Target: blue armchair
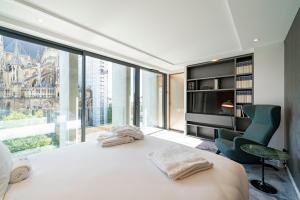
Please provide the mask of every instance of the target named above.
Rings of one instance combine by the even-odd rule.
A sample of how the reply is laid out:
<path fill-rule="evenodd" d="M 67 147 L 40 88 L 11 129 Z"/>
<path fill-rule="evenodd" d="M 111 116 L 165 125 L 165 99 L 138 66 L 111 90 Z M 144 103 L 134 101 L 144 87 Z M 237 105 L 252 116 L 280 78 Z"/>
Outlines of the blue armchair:
<path fill-rule="evenodd" d="M 225 155 L 229 158 L 238 162 L 243 163 L 255 163 L 259 162 L 259 159 L 244 152 L 239 147 L 244 144 L 258 144 L 262 145 L 267 146 L 271 138 L 279 126 L 281 117 L 281 106 L 265 105 L 246 105 L 242 107 L 244 112 L 252 121 L 252 122 L 243 135 L 233 131 L 225 129 L 219 129 L 215 143 L 218 149 L 217 153 L 221 153 Z"/>

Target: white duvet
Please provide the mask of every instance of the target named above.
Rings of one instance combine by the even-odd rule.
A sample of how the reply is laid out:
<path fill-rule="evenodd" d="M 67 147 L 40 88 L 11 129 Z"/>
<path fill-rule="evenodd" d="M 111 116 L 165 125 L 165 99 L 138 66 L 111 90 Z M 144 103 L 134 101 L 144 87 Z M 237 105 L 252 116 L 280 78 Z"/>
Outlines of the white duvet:
<path fill-rule="evenodd" d="M 148 158 L 148 154 L 154 150 L 165 147 L 173 143 L 147 136 L 144 140 L 137 141 L 133 143 L 107 148 L 102 148 L 96 141 L 83 143 L 67 147 L 30 156 L 29 158 L 32 165 L 32 175 L 26 180 L 16 184 L 10 185 L 4 200 L 188 200 L 245 200 L 249 198 L 247 176 L 243 167 L 239 164 L 223 157 L 202 150 L 203 157 L 214 162 L 214 166 L 212 169 L 198 173 L 185 179 L 178 181 L 172 181 L 159 171 Z"/>

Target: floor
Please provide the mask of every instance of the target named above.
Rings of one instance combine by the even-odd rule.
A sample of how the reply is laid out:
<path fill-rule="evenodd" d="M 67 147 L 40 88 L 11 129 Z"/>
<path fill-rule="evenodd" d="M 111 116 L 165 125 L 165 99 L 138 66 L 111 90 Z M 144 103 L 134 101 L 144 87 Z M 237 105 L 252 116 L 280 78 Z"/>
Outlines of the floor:
<path fill-rule="evenodd" d="M 276 170 L 270 168 L 266 168 L 265 173 L 265 180 L 269 183 L 274 186 L 278 189 L 278 194 L 272 195 L 266 194 L 258 190 L 249 184 L 250 192 L 250 200 L 298 200 L 297 195 L 286 170 L 287 169 L 281 169 L 278 171 L 274 171 Z M 182 133 L 172 131 L 168 131 L 164 130 L 163 131 L 159 131 L 150 135 L 158 138 L 166 140 L 171 141 L 185 145 L 213 152 L 216 152 L 216 148 L 213 142 L 208 141 L 186 136 Z M 261 175 L 261 165 L 244 165 L 246 171 L 248 175 L 249 180 L 256 179 L 260 179 Z"/>

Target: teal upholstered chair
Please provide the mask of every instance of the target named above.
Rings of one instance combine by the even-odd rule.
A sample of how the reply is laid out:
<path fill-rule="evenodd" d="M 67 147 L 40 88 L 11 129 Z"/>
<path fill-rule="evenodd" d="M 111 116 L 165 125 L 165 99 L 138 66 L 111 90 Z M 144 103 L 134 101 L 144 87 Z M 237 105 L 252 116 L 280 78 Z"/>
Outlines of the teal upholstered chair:
<path fill-rule="evenodd" d="M 243 108 L 244 113 L 252 120 L 250 125 L 247 129 L 243 135 L 233 131 L 225 129 L 219 129 L 215 143 L 218 149 L 217 153 L 221 153 L 225 155 L 231 159 L 241 163 L 254 163 L 259 162 L 258 158 L 250 155 L 244 152 L 239 147 L 244 144 L 259 144 L 267 146 L 271 138 L 279 126 L 281 117 L 281 107 L 272 105 L 244 105 Z"/>

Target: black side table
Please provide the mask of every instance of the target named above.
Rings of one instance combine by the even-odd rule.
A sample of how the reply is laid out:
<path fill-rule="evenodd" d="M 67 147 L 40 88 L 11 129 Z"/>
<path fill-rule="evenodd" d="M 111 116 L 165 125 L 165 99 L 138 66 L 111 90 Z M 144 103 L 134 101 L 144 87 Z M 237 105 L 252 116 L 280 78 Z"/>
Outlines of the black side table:
<path fill-rule="evenodd" d="M 242 150 L 247 153 L 258 157 L 261 159 L 262 165 L 262 179 L 260 180 L 251 180 L 250 183 L 256 188 L 266 193 L 275 194 L 277 193 L 277 189 L 271 185 L 265 182 L 264 178 L 264 174 L 265 160 L 288 160 L 288 154 L 284 152 L 268 147 L 267 147 L 260 145 L 249 144 L 245 144 L 241 146 Z"/>

